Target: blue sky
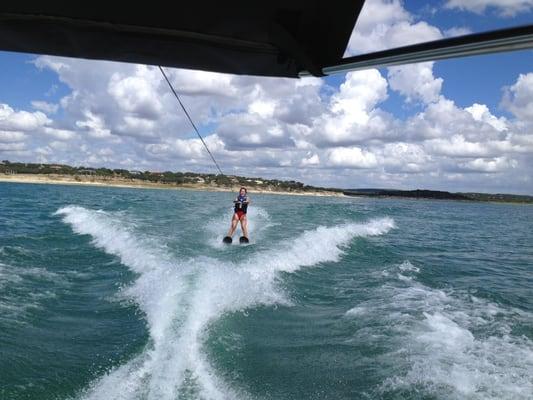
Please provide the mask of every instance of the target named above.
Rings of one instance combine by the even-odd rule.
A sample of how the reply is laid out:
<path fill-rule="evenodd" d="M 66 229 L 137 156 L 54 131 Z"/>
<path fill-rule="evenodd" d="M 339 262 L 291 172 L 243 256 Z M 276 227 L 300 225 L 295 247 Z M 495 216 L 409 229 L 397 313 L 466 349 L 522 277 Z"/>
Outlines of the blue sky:
<path fill-rule="evenodd" d="M 37 56 L 23 53 L 0 52 L 0 64 L 2 67 L 2 74 L 0 74 L 0 85 L 3 89 L 0 93 L 0 101 L 7 103 L 18 109 L 24 109 L 31 108 L 31 101 L 40 98 L 45 98 L 52 102 L 58 102 L 61 97 L 71 92 L 66 86 L 60 83 L 57 74 L 50 71 L 40 71 L 31 62 Z M 61 91 L 57 90 L 61 86 Z"/>
<path fill-rule="evenodd" d="M 533 194 L 533 184 L 529 175 L 533 162 L 533 51 L 520 51 L 331 76 L 323 79 L 294 80 L 237 76 L 168 69 L 170 77 L 226 172 L 246 175 L 296 179 L 312 184 L 346 187 L 387 187 L 509 192 Z M 137 65 L 0 52 L 0 159 L 51 162 L 136 169 L 213 171 L 208 158 L 155 68 Z M 354 54 L 469 32 L 476 32 L 530 23 L 533 19 L 533 1 L 455 0 L 437 2 L 368 0 L 353 35 L 346 54 Z"/>

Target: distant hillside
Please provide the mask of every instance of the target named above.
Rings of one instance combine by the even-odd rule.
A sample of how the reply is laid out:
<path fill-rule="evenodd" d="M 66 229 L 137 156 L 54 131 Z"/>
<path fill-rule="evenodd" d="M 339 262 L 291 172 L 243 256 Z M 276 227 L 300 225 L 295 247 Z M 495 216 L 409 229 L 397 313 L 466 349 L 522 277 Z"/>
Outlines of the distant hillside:
<path fill-rule="evenodd" d="M 258 190 L 301 193 L 312 192 L 335 192 L 340 195 L 342 191 L 338 189 L 332 189 L 307 185 L 297 181 L 291 180 L 287 181 L 283 180 L 227 175 L 219 175 L 189 172 L 153 171 L 144 171 L 120 169 L 97 168 L 83 167 L 85 166 L 76 167 L 60 164 L 21 163 L 5 160 L 0 162 L 0 174 L 14 175 L 21 174 L 52 176 L 64 176 L 80 182 L 96 181 L 101 182 L 130 182 L 140 183 L 144 182 L 171 186 L 186 187 L 197 186 L 223 188 L 242 186 Z"/>
<path fill-rule="evenodd" d="M 467 193 L 455 193 L 444 191 L 422 190 L 405 190 L 383 189 L 350 189 L 342 191 L 344 195 L 351 196 L 387 197 L 413 198 L 426 199 L 454 200 L 473 201 L 504 202 L 527 203 L 533 203 L 533 196 L 506 194 Z"/>
<path fill-rule="evenodd" d="M 502 202 L 530 203 L 533 203 L 533 196 L 522 195 L 506 194 L 498 194 L 476 193 L 460 193 L 472 200 L 479 201 Z"/>
<path fill-rule="evenodd" d="M 423 190 L 403 190 L 370 188 L 360 189 L 345 189 L 318 187 L 309 185 L 293 180 L 283 180 L 227 175 L 219 175 L 190 172 L 152 171 L 82 167 L 76 167 L 60 164 L 21 163 L 4 160 L 0 162 L 0 174 L 9 175 L 36 175 L 44 177 L 64 177 L 74 183 L 83 183 L 94 182 L 104 184 L 131 184 L 149 186 L 194 188 L 233 189 L 237 186 L 243 186 L 259 192 L 279 192 L 299 194 L 319 194 L 374 197 L 390 197 L 424 199 L 500 202 L 527 203 L 533 203 L 533 196 L 505 194 L 465 193 L 454 193 L 445 191 Z"/>

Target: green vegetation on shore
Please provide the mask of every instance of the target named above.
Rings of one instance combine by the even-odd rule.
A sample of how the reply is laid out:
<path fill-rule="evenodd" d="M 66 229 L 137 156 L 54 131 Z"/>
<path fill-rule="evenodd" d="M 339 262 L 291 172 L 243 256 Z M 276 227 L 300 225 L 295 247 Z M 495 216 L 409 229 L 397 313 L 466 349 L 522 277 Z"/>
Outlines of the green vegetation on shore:
<path fill-rule="evenodd" d="M 300 193 L 333 192 L 350 196 L 383 197 L 474 201 L 497 202 L 528 203 L 533 204 L 533 196 L 508 194 L 468 193 L 454 193 L 445 191 L 425 190 L 365 189 L 344 189 L 319 187 L 308 185 L 292 180 L 287 181 L 283 180 L 248 177 L 187 172 L 173 172 L 169 171 L 161 172 L 103 168 L 77 167 L 61 164 L 47 164 L 11 162 L 5 160 L 0 162 L 0 174 L 27 174 L 57 176 L 68 176 L 79 182 L 85 182 L 89 180 L 99 181 L 144 182 L 180 187 L 198 186 L 203 185 L 218 188 L 229 188 L 237 186 L 244 186 L 256 190 Z"/>
<path fill-rule="evenodd" d="M 404 198 L 427 199 L 452 200 L 474 201 L 495 202 L 529 203 L 533 203 L 533 196 L 506 194 L 471 193 L 454 193 L 445 191 L 425 190 L 404 190 L 382 189 L 351 189 L 349 190 L 344 190 L 342 194 L 349 196 L 384 197 L 395 197 Z"/>
<path fill-rule="evenodd" d="M 96 180 L 119 180 L 135 182 L 145 182 L 178 186 L 203 185 L 218 187 L 244 186 L 250 188 L 273 191 L 290 192 L 341 192 L 341 189 L 332 189 L 307 185 L 297 181 L 291 180 L 287 181 L 283 180 L 236 176 L 230 175 L 222 175 L 188 172 L 176 172 L 166 171 L 162 172 L 101 168 L 77 167 L 61 164 L 51 164 L 29 163 L 11 162 L 5 160 L 0 162 L 0 173 L 7 174 L 63 175 L 61 176 L 70 176 L 79 181 L 85 181 L 92 178 Z"/>

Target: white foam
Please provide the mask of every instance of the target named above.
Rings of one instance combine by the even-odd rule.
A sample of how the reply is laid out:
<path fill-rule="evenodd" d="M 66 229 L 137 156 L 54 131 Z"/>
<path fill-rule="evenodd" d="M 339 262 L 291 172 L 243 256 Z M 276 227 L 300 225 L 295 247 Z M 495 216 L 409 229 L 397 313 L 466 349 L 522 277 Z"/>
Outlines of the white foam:
<path fill-rule="evenodd" d="M 409 390 L 422 387 L 427 395 L 450 399 L 529 399 L 533 390 L 533 342 L 524 336 L 510 336 L 511 324 L 515 321 L 516 313 L 492 302 L 470 296 L 430 288 L 413 279 L 405 286 L 406 281 L 401 279 L 402 284 L 388 283 L 382 287 L 375 301 L 364 305 L 387 317 L 398 341 L 397 345 L 409 352 L 407 373 L 387 380 L 383 386 L 384 392 L 398 389 Z"/>
<path fill-rule="evenodd" d="M 473 334 L 468 330 L 463 328 L 447 316 L 438 312 L 432 313 L 434 314 L 424 313 L 425 318 L 424 323 L 426 329 L 417 335 L 416 339 L 441 350 L 450 351 L 463 351 L 466 347 L 471 346 L 474 340 Z"/>
<path fill-rule="evenodd" d="M 70 224 L 76 233 L 91 235 L 94 244 L 109 253 L 118 256 L 123 264 L 139 275 L 134 284 L 124 290 L 123 294 L 135 300 L 145 314 L 150 328 L 151 343 L 142 355 L 108 374 L 98 382 L 84 395 L 88 398 L 103 399 L 111 398 L 124 399 L 135 398 L 140 394 L 145 394 L 150 398 L 175 398 L 178 382 L 183 379 L 183 370 L 177 362 L 170 380 L 164 385 L 156 385 L 166 377 L 169 360 L 176 356 L 173 331 L 180 322 L 180 308 L 185 307 L 185 293 L 189 283 L 188 278 L 192 273 L 192 268 L 185 263 L 176 263 L 160 248 L 137 236 L 129 226 L 112 214 L 101 211 L 94 211 L 74 206 L 61 208 L 57 213 L 64 216 L 64 221 Z M 150 385 L 144 384 L 147 379 Z"/>
<path fill-rule="evenodd" d="M 411 370 L 405 378 L 410 384 L 419 383 L 438 393 L 445 387 L 449 392 L 451 398 L 494 399 L 528 399 L 533 391 L 533 384 L 531 380 L 533 369 L 533 345 L 525 338 L 516 338 L 494 335 L 476 338 L 473 333 L 453 320 L 454 313 L 426 313 L 421 329 L 412 336 L 412 342 L 416 344 L 416 354 L 412 355 L 413 365 Z"/>
<path fill-rule="evenodd" d="M 408 272 L 413 272 L 417 273 L 420 272 L 420 269 L 412 264 L 410 261 L 405 261 L 399 265 L 398 268 L 403 272 L 410 271 Z"/>
<path fill-rule="evenodd" d="M 366 314 L 368 311 L 369 310 L 365 307 L 357 306 L 346 311 L 345 316 L 354 317 Z"/>
<path fill-rule="evenodd" d="M 291 272 L 300 268 L 338 260 L 344 247 L 356 236 L 382 235 L 395 225 L 389 217 L 360 224 L 350 224 L 339 227 L 319 228 L 305 233 L 280 249 L 252 255 L 250 259 L 236 265 L 205 257 L 198 257 L 184 262 L 173 259 L 163 249 L 147 244 L 145 238 L 128 227 L 123 218 L 116 218 L 113 214 L 70 205 L 57 211 L 77 234 L 90 234 L 95 245 L 120 258 L 123 263 L 139 275 L 133 285 L 124 290 L 123 294 L 135 300 L 144 312 L 149 325 L 150 341 L 141 355 L 113 370 L 91 385 L 81 396 L 86 399 L 175 399 L 186 391 L 194 391 L 199 398 L 215 399 L 242 398 L 244 394 L 226 384 L 216 373 L 203 349 L 209 325 L 224 314 L 243 310 L 259 305 L 288 304 L 288 299 L 278 285 L 278 271 Z"/>
<path fill-rule="evenodd" d="M 343 247 L 349 243 L 356 237 L 364 237 L 381 235 L 386 233 L 394 227 L 394 221 L 390 218 L 386 218 L 375 219 L 363 224 L 348 224 L 340 226 L 328 227 L 319 227 L 314 230 L 305 232 L 289 244 L 273 251 L 260 254 L 253 258 L 250 263 L 264 273 L 265 269 L 275 272 L 279 271 L 292 272 L 306 266 L 311 266 L 319 263 L 328 262 L 337 262 L 343 251 Z"/>

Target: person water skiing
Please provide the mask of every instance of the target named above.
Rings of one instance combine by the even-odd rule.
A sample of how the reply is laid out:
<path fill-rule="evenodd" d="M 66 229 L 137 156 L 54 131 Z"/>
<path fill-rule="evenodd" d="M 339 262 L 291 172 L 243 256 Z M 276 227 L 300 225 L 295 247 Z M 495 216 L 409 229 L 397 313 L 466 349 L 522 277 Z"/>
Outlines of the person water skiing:
<path fill-rule="evenodd" d="M 247 189 L 241 186 L 238 197 L 234 201 L 234 212 L 231 223 L 231 226 L 226 237 L 224 239 L 225 242 L 231 242 L 231 239 L 240 221 L 242 231 L 243 235 L 240 240 L 242 242 L 248 243 L 247 214 L 247 210 L 248 206 L 251 202 L 247 194 Z"/>

